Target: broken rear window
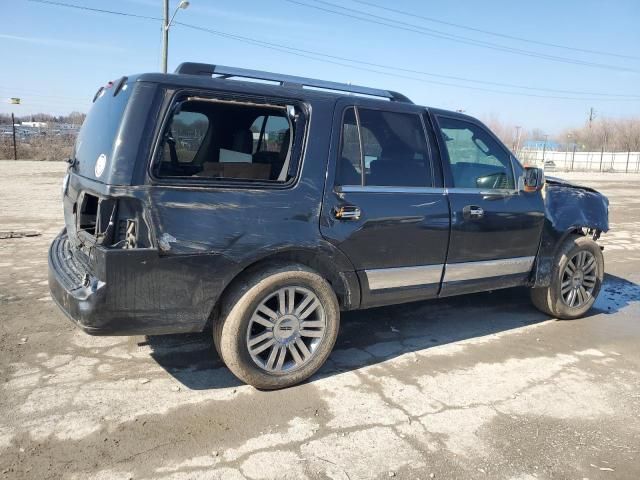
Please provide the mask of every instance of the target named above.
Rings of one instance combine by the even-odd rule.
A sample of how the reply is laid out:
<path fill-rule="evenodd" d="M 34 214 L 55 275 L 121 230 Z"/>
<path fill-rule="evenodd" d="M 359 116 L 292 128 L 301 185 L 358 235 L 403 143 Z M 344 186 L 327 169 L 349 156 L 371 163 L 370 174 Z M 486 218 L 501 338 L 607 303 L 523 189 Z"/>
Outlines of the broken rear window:
<path fill-rule="evenodd" d="M 176 106 L 163 136 L 161 156 L 155 171 L 158 177 L 179 177 L 285 183 L 295 176 L 297 162 L 293 162 L 292 155 L 295 135 L 296 109 L 291 105 L 271 105 L 191 97 Z"/>

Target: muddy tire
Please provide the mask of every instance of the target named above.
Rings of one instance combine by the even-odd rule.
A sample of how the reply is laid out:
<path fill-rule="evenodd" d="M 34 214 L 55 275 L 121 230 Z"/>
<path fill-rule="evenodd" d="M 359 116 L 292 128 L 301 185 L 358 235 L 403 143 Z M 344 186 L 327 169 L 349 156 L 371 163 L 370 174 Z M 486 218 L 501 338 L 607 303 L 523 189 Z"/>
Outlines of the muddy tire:
<path fill-rule="evenodd" d="M 551 284 L 547 287 L 541 288 L 535 288 L 531 290 L 531 299 L 535 307 L 546 314 L 559 319 L 573 319 L 581 317 L 592 307 L 600 291 L 604 275 L 604 261 L 601 249 L 595 241 L 588 237 L 576 235 L 571 235 L 563 243 L 556 258 L 552 274 Z"/>
<path fill-rule="evenodd" d="M 222 302 L 220 314 L 213 328 L 214 343 L 221 358 L 234 375 L 244 382 L 260 389 L 270 390 L 288 387 L 304 381 L 322 366 L 333 349 L 339 328 L 340 312 L 336 296 L 330 284 L 313 270 L 298 264 L 270 266 L 245 277 L 235 283 Z"/>

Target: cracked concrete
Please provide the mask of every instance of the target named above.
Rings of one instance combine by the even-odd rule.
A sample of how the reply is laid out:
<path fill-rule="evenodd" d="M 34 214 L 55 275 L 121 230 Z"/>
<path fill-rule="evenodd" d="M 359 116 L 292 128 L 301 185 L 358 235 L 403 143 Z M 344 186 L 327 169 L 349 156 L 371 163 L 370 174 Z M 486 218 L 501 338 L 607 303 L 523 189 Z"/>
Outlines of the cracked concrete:
<path fill-rule="evenodd" d="M 640 178 L 622 181 L 599 175 L 589 182 L 610 196 L 614 236 L 603 236 L 608 277 L 595 309 L 579 321 L 563 322 L 550 319 L 529 306 L 526 290 L 516 289 L 344 314 L 338 345 L 325 367 L 310 382 L 281 392 L 259 392 L 238 382 L 216 357 L 209 334 L 155 337 L 90 337 L 76 330 L 48 299 L 46 281 L 46 247 L 62 225 L 58 188 L 64 165 L 56 163 L 0 162 L 0 230 L 39 230 L 43 236 L 1 240 L 0 253 L 0 478 L 103 479 L 289 479 L 452 478 L 482 478 L 524 480 L 561 478 L 640 479 L 640 293 L 639 204 L 633 200 Z M 38 190 L 28 205 L 14 200 L 30 184 Z"/>

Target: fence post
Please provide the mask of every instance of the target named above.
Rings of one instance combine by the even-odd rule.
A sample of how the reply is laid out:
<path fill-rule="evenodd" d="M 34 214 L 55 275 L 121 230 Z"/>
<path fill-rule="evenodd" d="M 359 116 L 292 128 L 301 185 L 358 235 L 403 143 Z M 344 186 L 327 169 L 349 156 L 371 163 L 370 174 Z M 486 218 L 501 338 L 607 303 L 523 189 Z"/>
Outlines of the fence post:
<path fill-rule="evenodd" d="M 630 157 L 630 149 L 628 152 L 626 164 L 625 173 L 628 173 L 628 169 Z"/>
<path fill-rule="evenodd" d="M 604 146 L 602 146 L 601 151 L 600 163 L 599 167 L 599 171 L 602 172 L 602 166 L 604 150 Z"/>
<path fill-rule="evenodd" d="M 574 169 L 574 164 L 576 149 L 576 144 L 574 144 L 573 147 L 572 159 L 571 166 L 571 171 L 575 170 Z"/>
<path fill-rule="evenodd" d="M 12 124 L 13 140 L 14 158 L 17 162 L 17 149 L 16 140 L 15 121 L 14 115 L 15 114 L 11 113 Z"/>

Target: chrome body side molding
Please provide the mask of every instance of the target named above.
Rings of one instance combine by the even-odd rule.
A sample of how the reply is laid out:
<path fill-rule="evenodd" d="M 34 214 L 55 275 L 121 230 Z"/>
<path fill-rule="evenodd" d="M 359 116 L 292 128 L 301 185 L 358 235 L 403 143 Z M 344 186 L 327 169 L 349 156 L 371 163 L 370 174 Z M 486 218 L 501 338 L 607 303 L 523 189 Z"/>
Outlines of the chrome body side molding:
<path fill-rule="evenodd" d="M 446 265 L 444 279 L 444 283 L 448 282 L 459 281 L 473 280 L 491 277 L 509 275 L 529 272 L 532 268 L 535 257 L 529 256 L 495 260 L 457 263 Z"/>
<path fill-rule="evenodd" d="M 365 274 L 371 291 L 396 288 L 406 288 L 439 283 L 444 269 L 444 276 L 443 283 L 473 280 L 517 274 L 524 274 L 530 272 L 535 260 L 534 256 L 483 261 L 467 262 L 460 263 L 388 268 L 365 270 Z"/>
<path fill-rule="evenodd" d="M 439 283 L 442 275 L 443 264 L 432 265 L 405 267 L 365 270 L 366 275 L 370 290 L 380 290 L 385 289 L 411 287 Z"/>

